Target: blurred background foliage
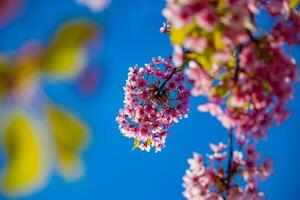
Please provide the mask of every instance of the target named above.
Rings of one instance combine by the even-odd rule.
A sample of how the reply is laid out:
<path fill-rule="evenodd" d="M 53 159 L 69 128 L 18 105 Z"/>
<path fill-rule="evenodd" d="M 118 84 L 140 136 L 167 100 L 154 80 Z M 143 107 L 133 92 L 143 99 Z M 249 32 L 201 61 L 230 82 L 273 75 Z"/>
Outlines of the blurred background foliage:
<path fill-rule="evenodd" d="M 44 41 L 36 39 L 29 39 L 16 50 L 11 52 L 0 52 L 0 106 L 5 113 L 0 119 L 0 123 L 3 130 L 1 134 L 1 141 L 2 151 L 5 156 L 5 161 L 1 173 L 1 192 L 7 197 L 17 197 L 29 195 L 46 184 L 53 171 L 57 170 L 65 181 L 71 181 L 82 177 L 84 170 L 84 165 L 81 160 L 81 152 L 87 146 L 89 137 L 87 125 L 75 115 L 63 108 L 56 105 L 48 96 L 43 89 L 43 80 L 46 79 L 52 82 L 81 82 L 80 90 L 86 94 L 91 92 L 99 77 L 94 77 L 96 73 L 88 74 L 89 52 L 94 50 L 101 36 L 101 27 L 91 20 L 71 18 L 73 19 L 62 21 L 48 41 Z M 4 29 L 19 11 L 23 9 L 26 2 L 21 0 L 0 0 L 0 26 Z M 90 76 L 80 80 L 79 76 Z"/>

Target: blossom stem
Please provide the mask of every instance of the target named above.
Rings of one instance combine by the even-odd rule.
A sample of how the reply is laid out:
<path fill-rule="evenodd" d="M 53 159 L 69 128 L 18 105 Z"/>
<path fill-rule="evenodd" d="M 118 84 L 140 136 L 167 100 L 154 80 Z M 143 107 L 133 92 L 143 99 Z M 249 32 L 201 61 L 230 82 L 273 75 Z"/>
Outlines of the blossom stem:
<path fill-rule="evenodd" d="M 227 175 L 228 179 L 227 177 L 228 181 L 228 185 L 229 184 L 232 174 L 232 167 L 231 162 L 232 164 L 233 150 L 233 131 L 234 130 L 230 129 L 228 137 L 229 152 L 228 165 L 228 177 Z"/>
<path fill-rule="evenodd" d="M 167 82 L 171 80 L 173 76 L 177 71 L 177 68 L 174 68 L 168 77 L 162 84 L 158 89 L 157 91 L 158 93 L 156 94 L 159 94 L 159 91 L 161 91 L 167 83 Z"/>
<path fill-rule="evenodd" d="M 236 56 L 236 67 L 234 77 L 234 82 L 237 83 L 239 77 L 240 67 L 239 63 L 238 56 Z M 241 48 L 243 47 L 239 47 L 238 49 L 238 53 L 242 52 L 241 51 Z"/>
<path fill-rule="evenodd" d="M 186 67 L 190 60 L 188 58 L 183 64 L 182 66 L 178 68 L 174 68 L 170 74 L 167 78 L 157 90 L 155 94 L 155 95 L 156 98 L 161 97 L 159 96 L 163 94 L 163 90 L 165 86 L 172 78 L 176 73 L 181 71 Z"/>

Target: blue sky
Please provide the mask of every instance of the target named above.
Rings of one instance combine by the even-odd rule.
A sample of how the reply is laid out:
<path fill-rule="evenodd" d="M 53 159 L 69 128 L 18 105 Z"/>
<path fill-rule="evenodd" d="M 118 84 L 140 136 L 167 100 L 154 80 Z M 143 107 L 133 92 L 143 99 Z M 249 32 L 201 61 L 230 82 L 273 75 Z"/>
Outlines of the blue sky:
<path fill-rule="evenodd" d="M 127 75 L 129 65 L 148 63 L 152 57 L 160 55 L 165 56 L 171 54 L 172 50 L 167 36 L 159 33 L 159 29 L 164 20 L 161 14 L 165 2 L 161 0 L 112 0 L 112 4 L 106 11 L 99 14 L 92 14 L 86 7 L 78 5 L 74 0 L 28 0 L 28 4 L 24 14 L 20 16 L 4 29 L 0 30 L 0 51 L 13 51 L 29 39 L 36 38 L 45 42 L 51 37 L 55 28 L 64 20 L 82 17 L 92 18 L 103 27 L 104 35 L 103 47 L 101 51 L 93 54 L 93 64 L 100 66 L 104 74 L 99 87 L 95 94 L 89 98 L 80 98 L 73 84 L 60 84 L 45 83 L 45 89 L 49 95 L 56 103 L 69 109 L 80 116 L 88 125 L 93 135 L 89 149 L 84 153 L 87 174 L 78 182 L 67 184 L 56 174 L 52 176 L 48 185 L 45 189 L 23 200 L 51 200 L 55 199 L 74 200 L 80 199 L 115 200 L 121 199 L 136 200 L 178 200 L 182 199 L 182 177 L 188 165 L 186 161 L 196 151 L 205 154 L 210 151 L 208 145 L 211 142 L 226 141 L 227 132 L 217 121 L 208 114 L 196 112 L 196 107 L 202 99 L 196 98 L 191 98 L 191 112 L 189 118 L 183 120 L 171 128 L 166 148 L 159 154 L 131 151 L 132 141 L 121 136 L 115 118 L 122 105 L 123 97 L 123 88 Z M 271 130 L 267 141 L 262 141 L 259 147 L 265 155 L 271 156 L 275 161 L 275 172 L 272 177 L 260 185 L 270 200 L 297 199 L 299 194 L 300 164 L 299 148 L 300 134 L 300 88 L 298 83 L 295 98 L 287 105 L 292 111 L 292 116 L 282 125 Z M 300 64 L 300 47 L 289 50 Z M 262 14 L 258 22 L 264 26 L 269 26 L 267 20 Z M 0 194 L 0 199 L 6 198 Z"/>

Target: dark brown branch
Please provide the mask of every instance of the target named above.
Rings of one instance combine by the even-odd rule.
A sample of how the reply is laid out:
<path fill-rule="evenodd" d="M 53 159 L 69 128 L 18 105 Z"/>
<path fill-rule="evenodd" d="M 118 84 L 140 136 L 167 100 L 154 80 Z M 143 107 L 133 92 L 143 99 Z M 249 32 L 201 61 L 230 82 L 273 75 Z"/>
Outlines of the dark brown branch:
<path fill-rule="evenodd" d="M 238 59 L 240 52 L 241 54 L 242 48 L 243 50 L 243 45 L 239 45 L 236 51 L 235 57 L 236 61 L 235 64 L 236 62 L 236 66 L 234 74 L 234 83 L 237 83 L 239 78 L 239 74 L 241 70 L 239 62 L 239 57 Z"/>
<path fill-rule="evenodd" d="M 158 89 L 158 91 L 161 91 L 163 89 L 167 82 L 171 80 L 173 76 L 177 71 L 177 68 L 174 68 L 171 73 L 168 77 L 162 84 Z"/>
<path fill-rule="evenodd" d="M 232 167 L 233 151 L 233 129 L 230 129 L 228 137 L 229 154 L 227 169 L 228 170 L 227 173 L 227 186 L 229 187 L 231 180 L 231 179 L 233 175 Z"/>
<path fill-rule="evenodd" d="M 188 58 L 183 64 L 182 66 L 178 68 L 174 68 L 170 74 L 167 78 L 167 80 L 166 78 L 160 87 L 159 87 L 155 93 L 155 98 L 161 97 L 159 96 L 162 95 L 164 91 L 165 90 L 163 90 L 165 86 L 172 78 L 176 73 L 181 71 L 186 67 L 190 60 Z"/>
<path fill-rule="evenodd" d="M 232 167 L 233 167 L 232 163 L 233 157 L 233 129 L 230 129 L 228 137 L 229 155 L 227 166 L 227 176 L 222 180 L 225 182 L 223 182 L 226 189 L 225 194 L 223 192 L 222 196 L 224 200 L 226 200 L 227 199 L 228 191 L 230 188 L 230 186 L 231 180 L 235 173 Z"/>

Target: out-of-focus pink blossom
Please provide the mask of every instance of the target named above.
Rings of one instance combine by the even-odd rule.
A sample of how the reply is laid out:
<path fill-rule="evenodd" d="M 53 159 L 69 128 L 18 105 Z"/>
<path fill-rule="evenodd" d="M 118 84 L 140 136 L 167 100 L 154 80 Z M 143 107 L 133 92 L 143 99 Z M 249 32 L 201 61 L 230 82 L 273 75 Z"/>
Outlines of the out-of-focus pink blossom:
<path fill-rule="evenodd" d="M 189 67 L 185 72 L 188 77 L 193 83 L 193 87 L 191 91 L 192 96 L 209 95 L 211 92 L 212 87 L 212 83 L 211 79 L 207 73 L 202 69 L 199 66 L 196 62 L 191 62 L 189 63 Z"/>
<path fill-rule="evenodd" d="M 227 144 L 226 146 L 225 144 L 221 142 L 217 145 L 215 145 L 211 143 L 209 146 L 210 146 L 210 147 L 213 151 L 213 152 L 217 153 L 223 151 L 227 148 Z"/>
<path fill-rule="evenodd" d="M 1 0 L 0 3 L 0 29 L 3 25 L 4 26 L 13 18 L 14 18 L 18 11 L 22 8 L 24 3 L 23 0 Z"/>
<path fill-rule="evenodd" d="M 201 105 L 198 106 L 198 110 L 201 112 L 208 112 L 213 116 L 214 116 L 221 122 L 223 126 L 229 129 L 235 126 L 235 122 L 222 110 L 221 106 L 215 103 L 209 103 Z"/>
<path fill-rule="evenodd" d="M 260 178 L 264 180 L 270 176 L 274 171 L 273 165 L 273 161 L 269 158 L 266 158 L 262 164 L 259 168 L 259 170 L 258 168 Z"/>
<path fill-rule="evenodd" d="M 110 3 L 111 0 L 76 0 L 77 2 L 86 6 L 89 7 L 91 11 L 96 12 L 100 12 L 106 8 Z"/>
<path fill-rule="evenodd" d="M 205 38 L 190 36 L 191 37 L 187 37 L 185 41 L 185 47 L 192 50 L 192 51 L 196 52 L 200 54 L 204 51 L 207 45 L 207 42 Z"/>
<path fill-rule="evenodd" d="M 284 15 L 288 13 L 290 9 L 288 0 L 271 0 L 267 2 L 263 2 L 263 4 L 271 16 Z"/>
<path fill-rule="evenodd" d="M 185 57 L 184 54 L 183 49 L 179 46 L 174 46 L 173 62 L 176 67 L 181 67 L 183 65 Z"/>
<path fill-rule="evenodd" d="M 210 144 L 210 148 L 213 150 L 214 154 L 208 154 L 208 158 L 211 160 L 216 160 L 214 161 L 220 162 L 224 160 L 226 160 L 227 153 L 223 151 L 225 150 L 227 146 L 223 143 L 221 141 L 218 145 Z"/>
<path fill-rule="evenodd" d="M 240 165 L 244 165 L 245 163 L 245 161 L 243 159 L 243 153 L 238 151 L 234 151 L 233 154 L 233 159 L 236 164 Z"/>
<path fill-rule="evenodd" d="M 184 182 L 183 187 L 184 185 L 185 190 L 183 194 L 186 199 L 191 200 L 204 200 L 208 199 L 215 200 L 221 200 L 222 198 L 221 196 L 211 190 L 211 186 L 214 184 L 213 180 L 214 180 L 212 172 L 210 170 L 206 169 L 204 165 L 202 156 L 196 153 L 194 153 L 193 159 L 189 159 L 188 161 L 190 165 L 190 169 L 186 170 L 186 174 L 183 178 Z"/>
<path fill-rule="evenodd" d="M 195 15 L 195 19 L 198 26 L 208 31 L 212 31 L 214 28 L 217 22 L 217 17 L 213 10 L 208 8 L 204 9 L 202 11 Z"/>

